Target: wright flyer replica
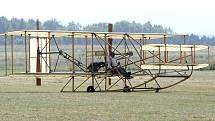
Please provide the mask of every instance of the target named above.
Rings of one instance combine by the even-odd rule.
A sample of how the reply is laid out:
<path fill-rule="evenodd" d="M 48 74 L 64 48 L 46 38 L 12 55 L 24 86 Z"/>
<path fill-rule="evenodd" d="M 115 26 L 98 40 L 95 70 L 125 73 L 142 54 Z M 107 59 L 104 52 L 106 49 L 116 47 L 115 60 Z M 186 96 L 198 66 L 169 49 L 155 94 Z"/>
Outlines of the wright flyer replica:
<path fill-rule="evenodd" d="M 43 84 L 43 78 L 51 77 L 66 76 L 64 86 L 59 90 L 62 92 L 69 91 L 74 92 L 78 91 L 97 92 L 107 91 L 105 92 L 118 91 L 128 92 L 133 91 L 153 91 L 157 92 L 161 90 L 174 86 L 190 78 L 194 70 L 203 68 L 208 66 L 208 62 L 200 63 L 198 58 L 202 51 L 208 51 L 208 61 L 209 59 L 209 47 L 204 45 L 186 44 L 186 39 L 187 35 L 179 34 L 155 33 L 141 33 L 109 32 L 72 31 L 33 30 L 23 30 L 21 31 L 16 31 L 3 33 L 1 36 L 5 42 L 5 66 L 6 76 L 11 76 L 22 75 L 35 78 L 41 78 Z M 23 46 L 19 49 L 20 53 L 24 53 L 22 64 L 17 64 L 13 61 L 17 58 L 13 54 L 17 47 L 13 41 L 18 40 L 23 42 Z M 21 68 L 18 72 L 13 71 L 16 68 Z M 181 44 L 172 44 L 176 41 Z M 10 74 L 8 70 L 12 71 Z M 10 61 L 8 58 L 10 56 Z"/>

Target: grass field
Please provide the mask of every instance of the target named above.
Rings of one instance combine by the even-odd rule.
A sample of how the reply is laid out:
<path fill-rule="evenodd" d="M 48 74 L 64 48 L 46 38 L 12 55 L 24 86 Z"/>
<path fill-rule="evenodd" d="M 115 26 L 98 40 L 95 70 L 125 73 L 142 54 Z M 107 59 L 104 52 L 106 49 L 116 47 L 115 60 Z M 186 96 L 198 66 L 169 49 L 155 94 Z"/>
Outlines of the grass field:
<path fill-rule="evenodd" d="M 69 121 L 67 120 L 76 121 L 191 121 L 215 121 L 215 82 L 214 75 L 215 71 L 196 71 L 191 79 L 185 82 L 180 84 L 174 88 L 164 90 L 159 93 L 149 92 L 137 92 L 125 93 L 121 92 L 109 93 L 59 93 L 60 88 L 64 84 L 60 81 L 54 80 L 44 80 L 42 87 L 36 87 L 35 84 L 34 79 L 27 78 L 23 79 L 5 78 L 0 78 L 0 121 Z"/>

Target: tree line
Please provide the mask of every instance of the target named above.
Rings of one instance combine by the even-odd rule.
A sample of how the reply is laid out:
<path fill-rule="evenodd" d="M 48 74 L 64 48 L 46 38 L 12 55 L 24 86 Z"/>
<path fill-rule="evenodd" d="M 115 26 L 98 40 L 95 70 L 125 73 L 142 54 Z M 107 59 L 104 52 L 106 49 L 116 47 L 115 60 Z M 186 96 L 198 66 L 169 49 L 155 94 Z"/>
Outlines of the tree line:
<path fill-rule="evenodd" d="M 41 21 L 40 24 L 40 29 L 49 30 L 59 30 L 78 31 L 98 31 L 103 32 L 107 31 L 107 29 L 108 23 L 96 23 L 91 25 L 83 26 L 80 24 L 73 21 L 69 22 L 66 26 L 64 25 L 59 21 L 55 19 L 51 19 L 42 23 Z M 153 25 L 149 22 L 147 22 L 143 24 L 135 22 L 136 21 L 131 22 L 124 20 L 114 23 L 114 26 L 113 31 L 118 32 L 135 32 L 158 33 L 163 32 L 172 33 L 172 30 L 169 28 L 165 28 L 161 25 L 156 25 L 158 24 Z M 32 19 L 27 20 L 15 18 L 10 19 L 10 20 L 3 16 L 1 17 L 0 18 L 0 32 L 4 32 L 17 30 L 26 29 L 36 29 L 36 21 Z"/>
<path fill-rule="evenodd" d="M 148 33 L 173 33 L 174 31 L 169 27 L 163 27 L 162 25 L 154 24 L 154 25 L 150 22 L 149 21 L 145 23 L 138 23 L 134 21 L 131 22 L 124 20 L 116 22 L 115 22 L 113 26 L 114 26 L 113 31 L 116 32 L 134 32 L 139 33 L 137 32 Z M 63 25 L 61 22 L 56 19 L 52 19 L 41 22 L 40 23 L 40 29 L 49 30 L 56 30 L 75 31 L 93 31 L 106 32 L 108 27 L 108 23 L 97 23 L 89 25 L 83 26 L 79 23 L 72 21 L 67 24 L 68 25 Z M 7 18 L 3 16 L 1 17 L 0 18 L 0 33 L 17 30 L 22 30 L 26 29 L 28 30 L 32 29 L 36 29 L 36 20 L 31 19 L 25 20 L 21 18 L 17 18 L 7 19 Z M 215 37 L 200 36 L 192 34 L 187 37 L 187 43 L 193 43 L 211 45 L 215 45 Z"/>

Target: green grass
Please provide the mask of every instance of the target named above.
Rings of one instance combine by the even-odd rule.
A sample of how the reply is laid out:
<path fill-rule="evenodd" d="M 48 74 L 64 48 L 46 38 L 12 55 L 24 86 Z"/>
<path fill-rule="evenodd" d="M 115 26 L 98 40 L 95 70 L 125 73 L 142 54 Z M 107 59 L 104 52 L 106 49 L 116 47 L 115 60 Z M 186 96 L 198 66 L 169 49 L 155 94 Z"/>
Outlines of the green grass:
<path fill-rule="evenodd" d="M 66 121 L 70 120 L 75 121 L 151 121 L 191 121 L 215 121 L 215 86 L 214 71 L 196 71 L 193 76 L 187 81 L 176 86 L 176 87 L 161 91 L 160 93 L 148 92 L 137 92 L 125 93 L 121 92 L 109 93 L 58 93 L 63 84 L 62 81 L 54 80 L 44 80 L 42 87 L 35 87 L 35 80 L 30 78 L 21 78 L 17 79 L 9 78 L 0 78 L 0 117 L 1 121 Z"/>

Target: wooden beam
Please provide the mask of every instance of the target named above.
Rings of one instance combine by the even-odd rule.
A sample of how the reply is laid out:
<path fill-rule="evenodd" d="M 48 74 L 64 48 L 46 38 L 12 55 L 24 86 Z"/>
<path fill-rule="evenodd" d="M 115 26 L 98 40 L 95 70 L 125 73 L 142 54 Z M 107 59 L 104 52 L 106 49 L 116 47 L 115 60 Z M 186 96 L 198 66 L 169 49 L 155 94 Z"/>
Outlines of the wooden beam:
<path fill-rule="evenodd" d="M 36 71 L 37 73 L 41 73 L 41 63 L 40 60 L 41 62 L 40 56 L 39 43 L 40 45 L 39 41 L 39 37 L 37 37 L 37 54 L 36 67 Z M 36 77 L 36 84 L 37 86 L 41 86 L 41 78 Z M 37 18 L 36 25 L 38 31 L 39 29 L 39 21 Z"/>

